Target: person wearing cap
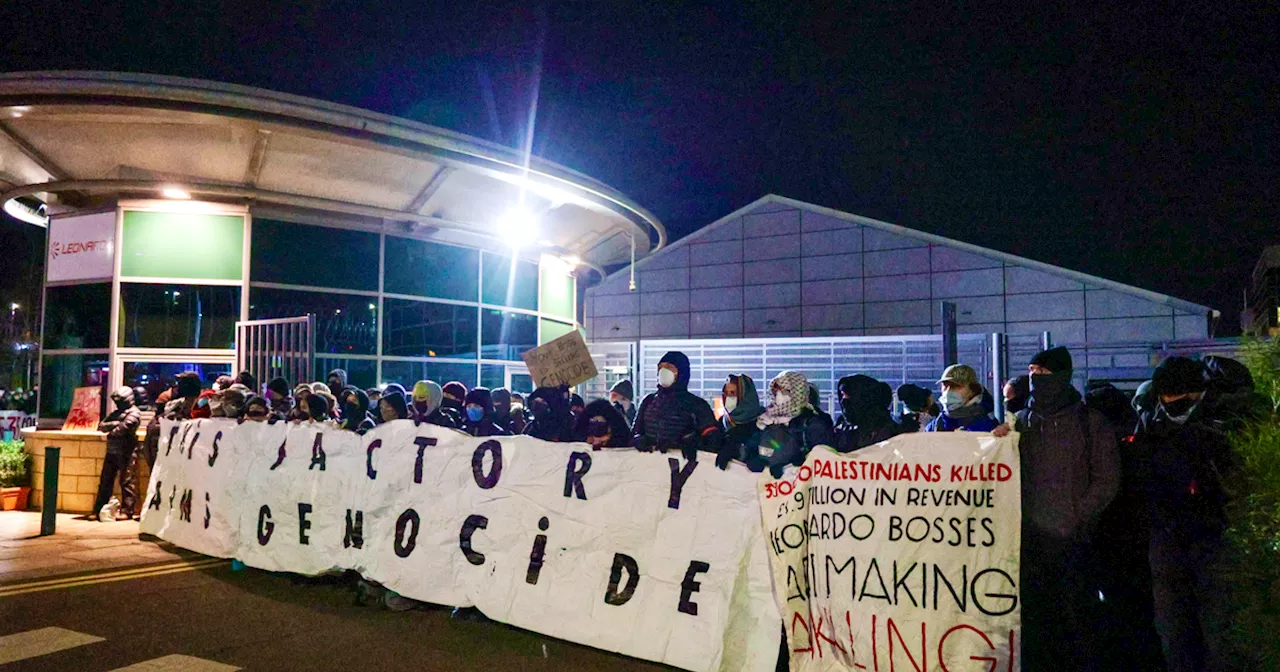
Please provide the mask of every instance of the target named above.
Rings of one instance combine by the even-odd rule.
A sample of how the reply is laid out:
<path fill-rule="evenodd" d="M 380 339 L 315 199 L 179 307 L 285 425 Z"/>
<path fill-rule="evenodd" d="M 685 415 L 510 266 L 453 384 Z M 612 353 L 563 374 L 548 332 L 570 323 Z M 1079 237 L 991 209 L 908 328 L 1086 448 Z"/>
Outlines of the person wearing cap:
<path fill-rule="evenodd" d="M 927 424 L 924 431 L 935 432 L 958 431 L 990 432 L 999 425 L 983 404 L 985 393 L 973 368 L 962 364 L 956 364 L 946 368 L 938 382 L 940 393 L 938 400 L 942 413 Z"/>
<path fill-rule="evenodd" d="M 1072 357 L 1066 348 L 1058 347 L 1035 354 L 1028 367 L 1030 396 L 1029 405 L 1015 416 L 1021 460 L 1022 509 L 1022 571 L 1024 666 L 1028 669 L 1098 669 L 1097 649 L 1096 586 L 1093 575 L 1093 538 L 1102 513 L 1115 497 L 1120 483 L 1120 466 L 1114 430 L 1101 412 L 1085 407 L 1072 382 Z"/>
<path fill-rule="evenodd" d="M 897 398 L 903 403 L 905 411 L 899 420 L 901 433 L 914 433 L 920 431 L 929 424 L 932 420 L 940 415 L 940 411 L 935 400 L 933 392 L 923 387 L 908 383 L 899 386 L 896 391 Z"/>
<path fill-rule="evenodd" d="M 610 390 L 610 401 L 614 406 L 625 418 L 629 426 L 633 426 L 635 421 L 636 413 L 636 408 L 633 402 L 634 394 L 632 382 L 628 379 L 623 379 L 614 384 Z"/>
<path fill-rule="evenodd" d="M 1207 630 L 1205 615 L 1222 610 L 1220 591 L 1215 586 L 1216 562 L 1223 550 L 1226 525 L 1227 488 L 1234 468 L 1234 455 L 1226 433 L 1232 429 L 1235 414 L 1221 404 L 1220 392 L 1209 384 L 1207 371 L 1201 363 L 1184 357 L 1170 357 L 1157 367 L 1151 381 L 1151 405 L 1141 409 L 1135 442 L 1149 456 L 1148 509 L 1152 522 L 1148 552 L 1152 578 L 1155 618 L 1169 671 L 1219 669 L 1221 652 L 1216 650 L 1217 636 Z"/>
<path fill-rule="evenodd" d="M 718 453 L 721 443 L 721 431 L 710 405 L 704 400 L 688 391 L 691 369 L 687 356 L 677 351 L 669 351 L 661 358 L 656 372 L 658 389 L 644 398 L 640 404 L 633 429 L 635 445 L 638 450 L 665 452 L 673 448 L 681 451 L 687 460 L 694 461 L 698 450 Z M 807 393 L 802 391 L 801 404 Z"/>
<path fill-rule="evenodd" d="M 845 454 L 887 440 L 901 433 L 901 428 L 893 419 L 890 408 L 893 402 L 892 390 L 887 384 L 865 375 L 859 374 L 841 378 L 838 384 L 842 414 L 835 425 L 836 439 L 835 449 Z"/>
<path fill-rule="evenodd" d="M 106 448 L 97 496 L 90 518 L 95 519 L 110 499 L 117 477 L 121 491 L 121 505 L 115 516 L 115 520 L 128 520 L 132 518 L 137 497 L 136 475 L 137 433 L 141 419 L 141 413 L 134 403 L 134 392 L 129 386 L 121 386 L 110 395 L 116 408 L 98 425 L 98 431 L 106 434 Z"/>

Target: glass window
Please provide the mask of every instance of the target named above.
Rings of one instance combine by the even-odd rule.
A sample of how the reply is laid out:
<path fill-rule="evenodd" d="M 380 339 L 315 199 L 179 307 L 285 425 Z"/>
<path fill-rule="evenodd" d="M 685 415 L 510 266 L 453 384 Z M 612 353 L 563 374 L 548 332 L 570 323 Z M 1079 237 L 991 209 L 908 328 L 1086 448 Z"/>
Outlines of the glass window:
<path fill-rule="evenodd" d="M 546 343 L 556 339 L 575 330 L 573 325 L 552 320 L 543 319 L 541 322 L 541 331 L 539 344 Z"/>
<path fill-rule="evenodd" d="M 485 252 L 483 256 L 483 303 L 532 310 L 537 310 L 538 292 L 538 265 L 521 259 L 514 262 L 512 258 Z"/>
<path fill-rule="evenodd" d="M 234 349 L 235 324 L 240 314 L 240 288 L 233 286 L 212 286 L 124 283 L 121 287 L 121 315 L 119 341 L 122 347 L 191 348 Z"/>
<path fill-rule="evenodd" d="M 65 418 L 70 409 L 75 388 L 104 386 L 107 382 L 108 360 L 105 355 L 49 355 L 42 358 L 39 404 L 39 415 L 43 418 Z"/>
<path fill-rule="evenodd" d="M 431 361 L 388 361 L 384 360 L 382 364 L 382 383 L 398 383 L 410 391 L 417 380 L 433 380 L 442 385 L 454 381 L 462 382 L 469 390 L 476 384 L 476 364 L 469 364 Z"/>
<path fill-rule="evenodd" d="M 244 217 L 240 215 L 212 215 L 189 213 L 170 213 L 126 211 L 123 217 L 123 244 L 121 250 L 121 276 L 164 278 L 241 280 L 243 273 L 243 251 Z"/>
<path fill-rule="evenodd" d="M 264 219 L 254 219 L 252 226 L 251 277 L 252 281 L 378 291 L 379 244 L 378 234 L 360 231 L 304 225 Z"/>
<path fill-rule="evenodd" d="M 536 316 L 484 308 L 482 319 L 482 350 L 483 358 L 513 361 L 520 361 L 520 353 L 534 348 L 537 344 L 537 326 L 538 320 Z"/>
<path fill-rule="evenodd" d="M 502 365 L 493 365 L 485 364 L 480 366 L 480 385 L 491 390 L 505 386 L 505 373 L 506 367 Z"/>
<path fill-rule="evenodd" d="M 109 346 L 109 318 L 111 307 L 111 286 L 108 282 L 82 285 L 48 287 L 46 291 L 43 343 L 44 349 L 105 348 Z"/>
<path fill-rule="evenodd" d="M 575 316 L 574 278 L 561 272 L 556 266 L 560 265 L 556 262 L 544 264 L 541 271 L 540 290 L 540 311 L 549 315 L 572 321 Z"/>
<path fill-rule="evenodd" d="M 147 392 L 147 402 L 153 402 L 161 392 L 173 386 L 177 374 L 189 371 L 194 372 L 201 378 L 203 388 L 210 389 L 219 376 L 232 375 L 232 364 L 185 363 L 124 362 L 123 369 L 123 383 L 131 387 L 144 387 Z"/>
<path fill-rule="evenodd" d="M 436 298 L 470 301 L 478 301 L 479 251 L 466 248 L 398 237 L 388 236 L 386 240 L 384 290 L 389 293 L 405 294 Z"/>
<path fill-rule="evenodd" d="M 356 359 L 317 357 L 315 361 L 314 374 L 314 381 L 327 382 L 328 373 L 335 369 L 342 369 L 346 371 L 348 384 L 364 389 L 368 389 L 377 385 L 376 374 L 376 360 L 370 359 Z"/>
<path fill-rule="evenodd" d="M 477 349 L 477 309 L 472 306 L 460 306 L 421 301 L 394 299 L 384 299 L 383 354 L 393 356 L 475 358 Z"/>
<path fill-rule="evenodd" d="M 327 292 L 313 292 L 254 287 L 250 292 L 250 319 L 297 318 L 311 313 L 316 316 L 315 325 L 316 353 L 376 355 L 377 333 L 377 297 Z"/>

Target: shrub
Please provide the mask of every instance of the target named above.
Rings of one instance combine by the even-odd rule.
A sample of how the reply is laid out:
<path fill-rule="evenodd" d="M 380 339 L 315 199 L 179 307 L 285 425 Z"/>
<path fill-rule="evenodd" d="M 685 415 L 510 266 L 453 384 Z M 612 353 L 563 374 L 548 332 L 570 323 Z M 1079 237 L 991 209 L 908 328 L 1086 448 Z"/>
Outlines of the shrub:
<path fill-rule="evenodd" d="M 20 486 L 25 487 L 29 485 L 31 456 L 24 452 L 24 443 L 20 440 L 0 441 L 0 487 L 11 487 Z"/>

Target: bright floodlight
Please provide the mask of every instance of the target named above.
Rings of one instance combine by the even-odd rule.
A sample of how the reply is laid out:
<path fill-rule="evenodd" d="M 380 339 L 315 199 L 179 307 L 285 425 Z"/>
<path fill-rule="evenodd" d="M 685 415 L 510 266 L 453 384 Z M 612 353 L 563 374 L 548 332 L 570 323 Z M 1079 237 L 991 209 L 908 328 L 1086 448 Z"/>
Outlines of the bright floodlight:
<path fill-rule="evenodd" d="M 579 256 L 575 255 L 567 255 L 561 258 L 565 263 L 572 267 L 576 267 L 582 264 L 582 260 Z"/>
<path fill-rule="evenodd" d="M 526 210 L 515 208 L 505 213 L 497 222 L 496 231 L 499 237 L 513 248 L 529 247 L 540 237 L 536 218 Z"/>
<path fill-rule="evenodd" d="M 161 193 L 164 198 L 171 199 L 179 199 L 183 200 L 190 199 L 191 197 L 190 193 L 185 190 L 175 186 L 170 186 L 162 188 Z"/>

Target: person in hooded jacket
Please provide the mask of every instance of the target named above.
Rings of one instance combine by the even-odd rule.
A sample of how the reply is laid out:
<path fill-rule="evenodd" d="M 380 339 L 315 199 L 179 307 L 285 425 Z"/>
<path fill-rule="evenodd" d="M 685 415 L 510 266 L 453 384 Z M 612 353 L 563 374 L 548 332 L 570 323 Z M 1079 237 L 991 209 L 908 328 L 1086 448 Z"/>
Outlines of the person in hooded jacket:
<path fill-rule="evenodd" d="M 722 387 L 722 403 L 724 411 L 720 420 L 723 437 L 722 445 L 716 460 L 716 467 L 727 470 L 729 462 L 736 460 L 744 463 L 754 472 L 761 472 L 767 465 L 767 461 L 760 457 L 758 448 L 761 429 L 756 425 L 757 418 L 764 412 L 753 380 L 745 374 L 729 375 Z"/>
<path fill-rule="evenodd" d="M 1093 541 L 1099 519 L 1116 494 L 1120 483 L 1120 466 L 1114 430 L 1102 413 L 1084 407 L 1080 393 L 1072 386 L 1072 360 L 1068 349 L 1060 347 L 1038 353 L 1028 366 L 1031 395 L 1028 407 L 1016 415 L 1021 461 L 1022 508 L 1022 537 L 1023 653 L 1026 669 L 1098 669 L 1101 663 L 1097 656 L 1096 585 L 1093 580 Z"/>
<path fill-rule="evenodd" d="M 499 388 L 492 390 L 490 396 L 493 407 L 493 421 L 506 430 L 509 434 L 514 435 L 522 433 L 524 423 L 520 423 L 519 431 L 515 430 L 516 420 L 512 413 L 512 396 L 508 388 Z"/>
<path fill-rule="evenodd" d="M 367 394 L 360 388 L 353 386 L 348 386 L 342 393 L 341 402 L 343 407 L 341 429 L 355 432 L 362 435 L 374 428 L 375 423 L 369 412 L 370 404 Z"/>
<path fill-rule="evenodd" d="M 819 415 L 823 416 L 828 422 L 834 426 L 834 420 L 830 414 L 822 407 L 821 397 L 821 393 L 816 385 L 810 382 L 808 389 L 808 402 L 810 407 Z"/>
<path fill-rule="evenodd" d="M 787 465 L 801 465 L 810 451 L 818 445 L 834 446 L 836 442 L 833 426 L 828 416 L 820 415 L 808 404 L 808 382 L 804 375 L 795 371 L 783 371 L 770 382 L 772 402 L 757 420 L 757 425 L 761 430 L 757 455 L 767 461 L 770 472 L 775 478 L 781 477 Z"/>
<path fill-rule="evenodd" d="M 532 419 L 526 426 L 524 434 L 547 441 L 556 442 L 572 442 L 574 431 L 573 419 L 569 409 L 570 396 L 567 385 L 558 387 L 540 387 L 530 394 L 528 400 Z"/>
<path fill-rule="evenodd" d="M 597 399 L 586 405 L 582 415 L 578 419 L 578 434 L 582 436 L 584 441 L 592 446 L 593 451 L 608 448 L 632 448 L 631 428 L 625 418 L 609 400 Z"/>
<path fill-rule="evenodd" d="M 1005 382 L 1002 389 L 1002 395 L 1004 399 L 1004 409 L 1006 417 L 1006 424 L 1009 424 L 1008 420 L 1010 416 L 1014 416 L 1026 407 L 1030 397 L 1030 379 L 1028 375 L 1022 374 Z"/>
<path fill-rule="evenodd" d="M 888 440 L 901 432 L 901 428 L 893 419 L 891 409 L 894 394 L 888 384 L 862 374 L 841 378 L 838 384 L 842 414 L 835 426 L 836 439 L 834 447 L 840 452 L 847 453 Z"/>
<path fill-rule="evenodd" d="M 401 419 L 410 419 L 411 415 L 403 393 L 397 392 L 386 393 L 385 390 L 377 405 L 378 415 L 382 423 L 385 423 Z"/>
<path fill-rule="evenodd" d="M 136 474 L 136 465 L 138 441 L 137 434 L 142 414 L 134 404 L 134 391 L 125 385 L 112 392 L 111 398 L 115 408 L 99 425 L 97 430 L 106 434 L 106 448 L 97 496 L 89 518 L 96 519 L 98 513 L 109 500 L 118 476 L 121 493 L 121 505 L 115 516 L 115 520 L 130 520 L 134 514 L 137 497 Z"/>
<path fill-rule="evenodd" d="M 464 425 L 464 418 L 451 409 L 443 408 L 442 403 L 444 396 L 441 386 L 436 382 L 429 380 L 419 381 L 414 385 L 409 410 L 412 419 L 419 423 L 426 423 L 453 429 L 462 429 Z"/>
<path fill-rule="evenodd" d="M 687 356 L 677 351 L 669 351 L 660 359 L 657 372 L 658 390 L 646 396 L 640 404 L 633 429 L 634 442 L 638 450 L 664 452 L 673 448 L 681 450 L 687 460 L 694 461 L 698 450 L 719 453 L 721 438 L 720 427 L 710 406 L 706 401 L 687 391 L 691 370 Z"/>
<path fill-rule="evenodd" d="M 223 417 L 238 420 L 243 417 L 247 400 L 253 396 L 247 387 L 236 382 L 229 388 L 220 393 L 221 401 L 220 409 Z"/>
<path fill-rule="evenodd" d="M 484 387 L 477 387 L 470 390 L 467 394 L 464 401 L 464 411 L 465 415 L 461 429 L 472 436 L 478 437 L 507 436 L 511 433 L 496 421 L 492 401 L 492 396 L 490 390 Z"/>
<path fill-rule="evenodd" d="M 525 434 L 525 428 L 530 420 L 529 412 L 526 405 L 526 401 L 524 395 L 517 393 L 512 393 L 510 410 L 512 423 L 510 428 L 514 434 Z"/>
<path fill-rule="evenodd" d="M 348 373 L 343 369 L 339 368 L 335 368 L 327 374 L 325 386 L 335 399 L 339 398 L 348 385 Z"/>
<path fill-rule="evenodd" d="M 904 406 L 905 410 L 900 419 L 900 425 L 901 433 L 912 433 L 919 432 L 942 413 L 936 403 L 932 392 L 922 387 L 910 383 L 901 385 L 897 388 L 896 395 L 898 399 Z"/>
<path fill-rule="evenodd" d="M 265 395 L 273 414 L 283 418 L 293 409 L 293 400 L 289 386 L 286 380 L 281 377 L 276 377 L 267 383 Z"/>
<path fill-rule="evenodd" d="M 452 412 L 461 420 L 463 403 L 467 392 L 467 387 L 462 383 L 457 381 L 453 381 L 446 384 L 442 387 L 443 396 L 441 404 L 441 408 L 446 409 L 447 412 Z"/>
<path fill-rule="evenodd" d="M 312 394 L 305 397 L 299 405 L 300 409 L 306 414 L 306 420 L 317 422 L 325 422 L 330 420 L 330 412 L 331 408 L 328 395 L 318 394 Z"/>
<path fill-rule="evenodd" d="M 635 421 L 636 411 L 636 407 L 633 402 L 634 396 L 633 385 L 629 379 L 624 379 L 619 381 L 612 386 L 610 390 L 610 400 L 618 411 L 623 414 L 629 426 L 633 426 Z"/>
<path fill-rule="evenodd" d="M 967 365 L 958 364 L 947 367 L 939 381 L 941 414 L 935 418 L 926 426 L 924 431 L 934 432 L 941 431 L 958 431 L 990 432 L 1000 424 L 992 416 L 988 407 L 993 401 L 978 381 L 976 372 Z"/>
<path fill-rule="evenodd" d="M 580 416 L 585 410 L 586 403 L 580 395 L 576 393 L 572 393 L 570 396 L 570 412 L 575 418 Z"/>

